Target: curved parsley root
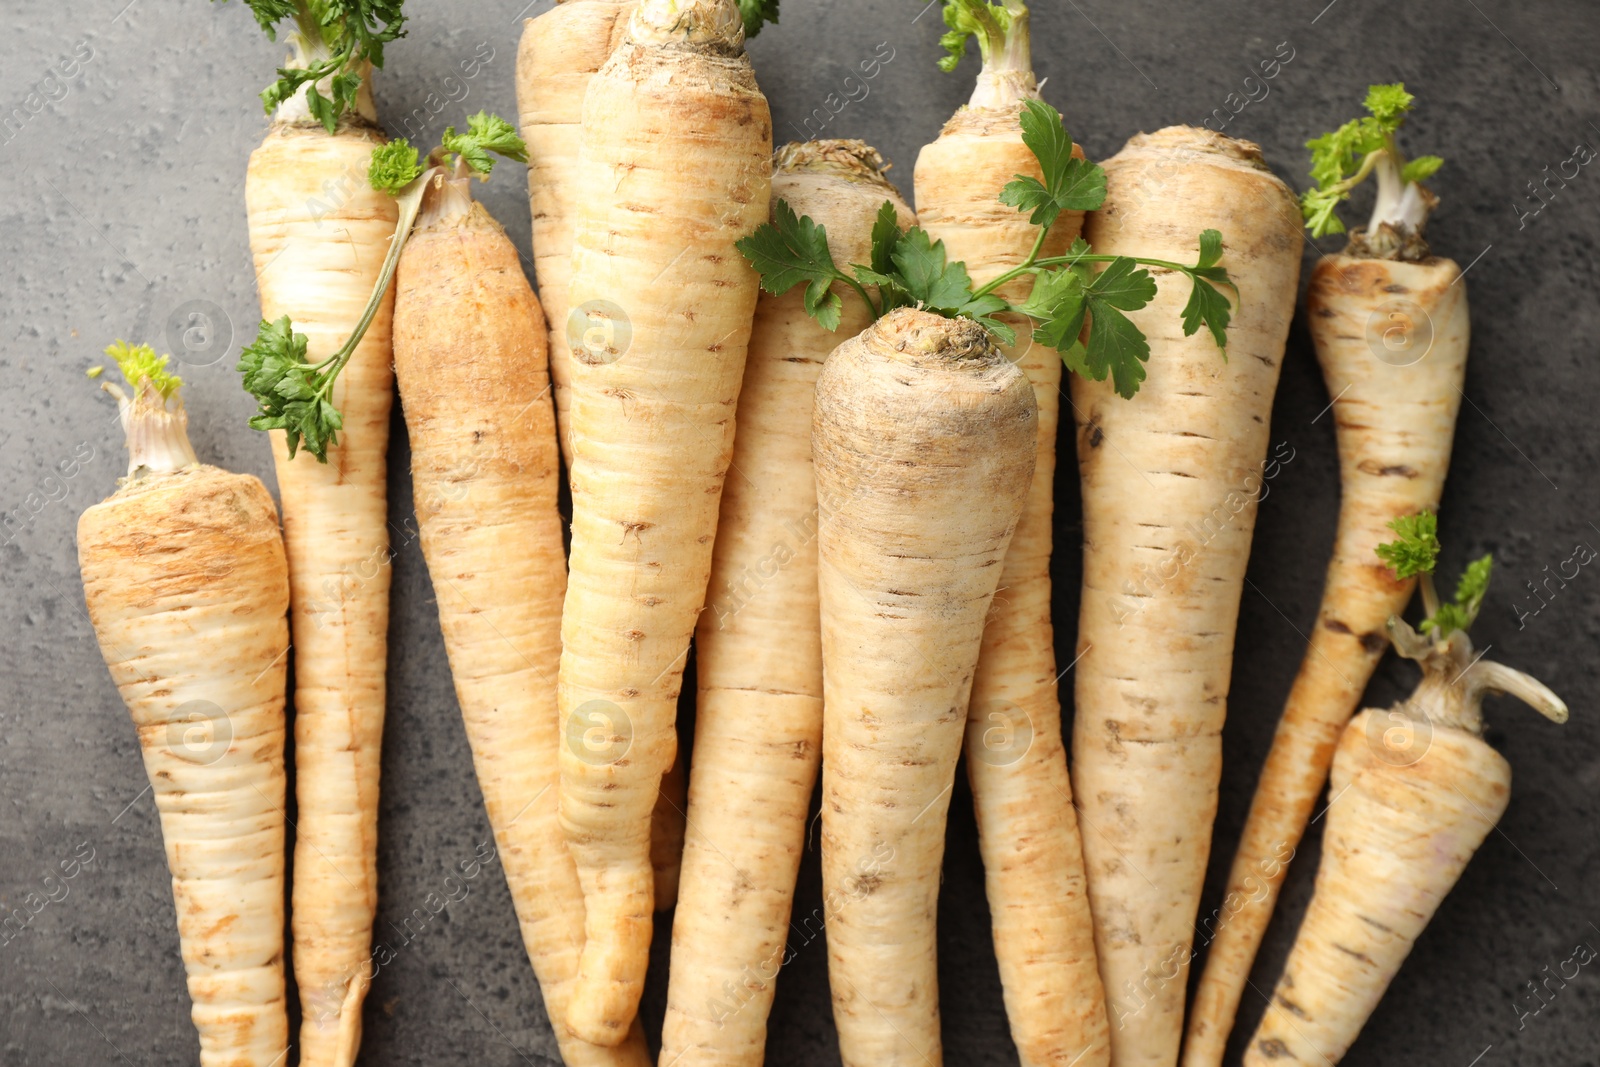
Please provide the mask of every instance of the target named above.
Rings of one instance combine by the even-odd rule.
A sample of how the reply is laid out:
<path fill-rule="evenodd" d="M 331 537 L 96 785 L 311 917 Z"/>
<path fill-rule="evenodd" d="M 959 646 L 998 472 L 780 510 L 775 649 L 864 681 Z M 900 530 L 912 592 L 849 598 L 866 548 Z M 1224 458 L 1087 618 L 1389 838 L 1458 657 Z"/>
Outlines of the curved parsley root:
<path fill-rule="evenodd" d="M 1567 707 L 1553 692 L 1527 675 L 1475 655 L 1467 632 L 1486 594 L 1492 562 L 1488 555 L 1467 566 L 1452 602 L 1441 602 L 1430 577 L 1438 551 L 1433 515 L 1424 513 L 1392 524 L 1400 538 L 1377 549 L 1401 580 L 1421 574 L 1426 617 L 1419 634 L 1397 616 L 1389 619 L 1389 637 L 1398 653 L 1419 663 L 1424 675 L 1412 697 L 1387 710 L 1365 709 L 1345 728 L 1332 763 L 1332 792 L 1314 892 L 1266 1014 L 1245 1052 L 1245 1067 L 1338 1063 L 1356 1038 L 1418 938 L 1508 804 L 1511 777 L 1509 763 L 1484 741 L 1481 703 L 1487 693 L 1514 695 L 1557 724 L 1567 721 Z"/>
<path fill-rule="evenodd" d="M 1313 269 L 1307 295 L 1307 318 L 1329 397 L 1340 457 L 1341 502 L 1338 528 L 1317 620 L 1260 777 L 1225 891 L 1253 901 L 1216 930 L 1192 1007 L 1183 1056 L 1184 1067 L 1220 1067 L 1233 1022 L 1287 870 L 1281 854 L 1298 846 L 1325 782 L 1336 745 L 1384 651 L 1383 626 L 1410 599 L 1414 583 L 1372 565 L 1372 555 L 1397 517 L 1437 508 L 1449 463 L 1470 343 L 1466 285 L 1456 262 L 1427 254 L 1424 212 L 1353 234 L 1345 252 L 1322 257 Z M 1308 143 L 1325 178 L 1346 167 L 1371 170 L 1378 163 L 1329 160 L 1353 139 L 1367 138 L 1372 153 L 1398 158 L 1392 134 L 1410 100 L 1402 86 L 1377 86 L 1369 91 L 1368 105 L 1375 115 Z M 1337 216 L 1320 213 L 1315 189 L 1303 202 L 1311 231 L 1338 232 Z M 1437 202 L 1421 188 L 1395 198 L 1422 208 Z"/>
<path fill-rule="evenodd" d="M 1050 558 L 1063 362 L 1051 348 L 1025 340 L 1001 350 L 1029 378 L 1038 408 L 1036 463 L 1028 500 L 1009 549 L 984 637 L 969 704 L 965 748 L 996 955 L 1011 1032 L 1022 1067 L 1104 1067 L 1110 1059 L 1105 1000 L 1097 965 L 1078 826 L 1065 754 L 1051 612 Z M 1009 0 L 1005 6 L 950 0 L 945 20 L 977 34 L 984 62 L 971 98 L 919 154 L 914 179 L 920 224 L 982 283 L 1025 262 L 1039 236 L 1031 218 L 999 199 L 1017 175 L 1042 183 L 1045 173 L 1022 137 L 1021 103 L 1039 97 L 1029 46 L 1029 12 L 1021 0 Z M 1050 229 L 1040 255 L 1060 256 L 1081 233 L 1082 211 L 1064 211 Z M 1025 300 L 1029 281 L 1018 277 L 1000 291 L 1008 300 Z M 1074 144 L 1071 167 L 1082 177 L 1094 173 Z"/>
<path fill-rule="evenodd" d="M 282 1063 L 289 1046 L 284 973 L 285 717 L 289 589 L 285 552 L 273 502 L 259 479 L 199 464 L 187 438 L 179 382 L 149 348 L 118 343 L 109 349 L 134 392 L 130 398 L 114 385 L 129 449 L 129 474 L 114 495 L 84 511 L 77 525 L 78 552 L 87 609 L 107 665 L 135 725 L 160 819 L 202 1067 L 269 1067 Z"/>

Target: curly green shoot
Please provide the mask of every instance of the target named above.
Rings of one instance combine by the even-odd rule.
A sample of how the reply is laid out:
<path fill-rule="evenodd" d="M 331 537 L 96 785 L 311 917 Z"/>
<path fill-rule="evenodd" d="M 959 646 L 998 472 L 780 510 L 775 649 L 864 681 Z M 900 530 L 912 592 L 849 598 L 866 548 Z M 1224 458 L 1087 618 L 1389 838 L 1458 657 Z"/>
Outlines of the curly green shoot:
<path fill-rule="evenodd" d="M 1370 86 L 1364 105 L 1369 115 L 1349 121 L 1337 129 L 1306 143 L 1312 154 L 1311 176 L 1318 184 L 1302 195 L 1302 210 L 1312 237 L 1343 233 L 1346 228 L 1338 213 L 1339 206 L 1367 177 L 1376 175 L 1378 187 L 1374 209 L 1365 229 L 1352 237 L 1352 244 L 1362 244 L 1376 256 L 1425 259 L 1427 253 L 1422 231 L 1438 199 L 1422 184 L 1444 164 L 1439 156 L 1422 156 L 1408 160 L 1398 147 L 1396 136 L 1412 106 L 1414 97 L 1398 84 Z"/>
<path fill-rule="evenodd" d="M 424 164 L 417 149 L 402 138 L 374 148 L 368 171 L 368 183 L 394 197 L 400 210 L 397 227 L 372 294 L 354 330 L 340 349 L 317 364 L 307 361 L 307 337 L 295 332 L 287 314 L 274 322 L 262 321 L 255 341 L 243 349 L 237 369 L 243 373 L 245 390 L 257 399 L 258 413 L 249 420 L 256 430 L 284 429 L 291 459 L 301 447 L 326 464 L 328 446 L 335 444 L 344 420 L 332 400 L 333 387 L 379 309 L 432 179 L 445 176 L 489 178 L 495 155 L 525 163 L 527 149 L 513 127 L 502 118 L 481 111 L 469 118 L 466 132 L 459 134 L 450 126 Z"/>
<path fill-rule="evenodd" d="M 1431 633 L 1441 642 L 1455 632 L 1468 630 L 1480 612 L 1492 571 L 1492 555 L 1487 554 L 1468 564 L 1457 584 L 1453 602 L 1441 602 L 1433 577 L 1440 549 L 1437 533 L 1437 516 L 1430 512 L 1422 512 L 1415 515 L 1400 517 L 1387 525 L 1398 535 L 1397 540 L 1379 545 L 1375 551 L 1400 580 L 1418 576 L 1423 598 L 1426 617 L 1418 628 L 1423 634 Z"/>
<path fill-rule="evenodd" d="M 132 397 L 113 381 L 101 382 L 101 388 L 116 399 L 129 453 L 128 479 L 137 480 L 149 474 L 179 470 L 199 463 L 186 434 L 186 415 L 179 391 L 183 381 L 167 369 L 171 356 L 159 355 L 147 344 L 131 345 L 119 339 L 105 349 L 104 353 L 113 360 L 132 392 Z M 88 372 L 91 378 L 98 378 L 103 368 L 95 367 Z"/>
<path fill-rule="evenodd" d="M 1133 397 L 1144 378 L 1150 345 L 1125 312 L 1145 307 L 1157 291 L 1147 266 L 1187 275 L 1194 286 L 1181 323 L 1186 337 L 1206 325 L 1224 357 L 1231 307 L 1217 285 L 1234 287 L 1220 261 L 1223 236 L 1212 229 L 1200 234 L 1198 259 L 1193 265 L 1145 258 L 1093 254 L 1080 238 L 1064 256 L 1040 258 L 1048 233 L 1063 212 L 1097 209 L 1105 198 L 1105 174 L 1099 166 L 1072 156 L 1072 141 L 1057 110 L 1038 100 L 1026 100 L 1022 109 L 1023 140 L 1038 159 L 1045 180 L 1020 175 L 1003 190 L 1000 201 L 1027 213 L 1040 232 L 1030 255 L 1016 267 L 976 289 L 963 262 L 949 263 L 944 246 L 918 227 L 901 232 L 892 205 L 885 204 L 874 229 L 871 262 L 844 271 L 833 262 L 824 227 L 796 214 L 781 200 L 775 205 L 774 219 L 737 245 L 761 275 L 763 290 L 777 295 L 805 283 L 804 307 L 825 329 L 837 329 L 842 303 L 831 287 L 835 281 L 854 291 L 878 318 L 897 307 L 915 306 L 952 318 L 966 316 L 985 326 L 1003 344 L 1015 343 L 1015 330 L 996 316 L 1011 312 L 1034 322 L 1033 339 L 1058 351 L 1070 370 L 1098 381 L 1111 375 L 1119 395 Z M 1027 274 L 1035 277 L 1031 293 L 1018 305 L 998 295 L 1002 286 Z M 1096 263 L 1108 265 L 1098 273 L 1089 268 Z"/>
<path fill-rule="evenodd" d="M 383 68 L 385 44 L 405 35 L 402 0 L 244 0 L 260 26 L 272 40 L 277 40 L 277 25 L 291 19 L 294 27 L 287 40 L 294 52 L 289 66 L 277 68 L 278 79 L 259 94 L 265 111 L 269 114 L 304 90 L 308 112 L 332 134 L 344 113 L 356 110 L 365 67 Z"/>

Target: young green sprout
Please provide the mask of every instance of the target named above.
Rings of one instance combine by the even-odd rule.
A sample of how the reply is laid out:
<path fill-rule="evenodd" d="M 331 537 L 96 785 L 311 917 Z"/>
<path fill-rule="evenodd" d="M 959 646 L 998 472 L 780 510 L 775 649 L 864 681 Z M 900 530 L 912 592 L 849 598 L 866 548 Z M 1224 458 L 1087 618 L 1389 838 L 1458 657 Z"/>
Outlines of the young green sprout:
<path fill-rule="evenodd" d="M 1142 264 L 1187 275 L 1194 285 L 1182 319 L 1186 337 L 1206 325 L 1225 358 L 1230 305 L 1216 285 L 1234 287 L 1220 261 L 1223 236 L 1213 229 L 1200 234 L 1197 263 L 1183 264 L 1157 259 L 1093 254 L 1080 238 L 1063 257 L 1040 257 L 1050 229 L 1063 212 L 1095 210 L 1105 198 L 1105 175 L 1100 166 L 1072 156 L 1072 140 L 1054 107 L 1029 99 L 1022 112 L 1023 140 L 1041 164 L 1044 181 L 1021 175 L 1004 188 L 1000 201 L 1028 213 L 1040 232 L 1030 255 L 1018 266 L 975 288 L 963 262 L 948 263 L 944 246 L 919 227 L 901 231 L 892 205 L 885 204 L 874 230 L 870 265 L 853 265 L 848 273 L 833 263 L 824 228 L 796 214 L 781 200 L 774 205 L 774 219 L 737 245 L 762 276 L 762 289 L 777 296 L 804 282 L 806 311 L 829 331 L 838 328 L 841 301 L 829 288 L 837 280 L 857 292 L 877 318 L 900 306 L 918 307 L 948 318 L 969 318 L 982 324 L 1002 343 L 1015 344 L 1015 331 L 996 316 L 1009 312 L 1034 322 L 1033 339 L 1058 351 L 1070 370 L 1099 381 L 1111 374 L 1118 394 L 1130 398 L 1140 389 L 1150 349 L 1144 335 L 1124 313 L 1144 307 L 1156 293 L 1156 284 Z M 1035 278 L 1031 293 L 1019 304 L 1012 304 L 997 292 L 1024 274 Z M 1102 272 L 1089 269 L 1092 263 L 1109 264 Z"/>
<path fill-rule="evenodd" d="M 1458 582 L 1453 602 L 1441 602 L 1433 577 L 1440 548 L 1437 536 L 1437 516 L 1431 512 L 1422 512 L 1415 515 L 1401 517 L 1387 524 L 1398 536 L 1396 541 L 1380 544 L 1375 551 L 1399 579 L 1419 578 L 1426 616 L 1418 628 L 1424 634 L 1433 634 L 1436 640 L 1443 641 L 1454 632 L 1467 630 L 1479 614 L 1492 570 L 1492 555 L 1486 555 L 1469 563 Z"/>
<path fill-rule="evenodd" d="M 260 408 L 249 424 L 256 430 L 284 429 L 291 459 L 301 447 L 326 464 L 328 446 L 335 443 L 344 420 L 332 400 L 333 384 L 355 351 L 382 302 L 431 180 L 442 175 L 488 177 L 494 165 L 494 154 L 525 163 L 525 146 L 513 127 L 503 119 L 481 111 L 469 119 L 466 133 L 458 134 L 453 126 L 447 128 L 440 143 L 422 164 L 418 150 L 402 138 L 374 148 L 368 174 L 369 184 L 394 196 L 399 206 L 399 222 L 373 293 L 350 337 L 340 349 L 316 365 L 306 361 L 307 338 L 296 332 L 287 314 L 274 322 L 263 321 L 254 342 L 242 350 L 237 369 L 243 373 L 245 390 L 255 397 Z"/>
<path fill-rule="evenodd" d="M 342 114 L 357 109 L 366 64 L 382 69 L 385 44 L 405 35 L 402 0 L 244 0 L 262 29 L 275 41 L 277 23 L 292 18 L 296 27 L 287 40 L 292 50 L 291 65 L 277 69 L 278 79 L 260 94 L 264 110 L 270 114 L 281 104 L 294 98 L 304 86 L 307 111 L 332 135 Z"/>
<path fill-rule="evenodd" d="M 1423 233 L 1429 215 L 1438 199 L 1422 184 L 1444 164 L 1438 156 L 1420 156 L 1408 161 L 1397 145 L 1396 136 L 1412 106 L 1414 97 L 1398 84 L 1370 86 L 1364 105 L 1368 114 L 1306 143 L 1312 154 L 1311 176 L 1318 184 L 1302 195 L 1302 209 L 1313 238 L 1346 231 L 1337 208 L 1369 175 L 1376 175 L 1378 186 L 1373 212 L 1365 229 L 1352 236 L 1351 245 L 1363 245 L 1374 254 L 1421 260 L 1428 255 Z"/>
<path fill-rule="evenodd" d="M 746 39 L 755 37 L 764 25 L 769 22 L 775 24 L 779 22 L 779 0 L 737 0 L 737 5 L 743 20 Z"/>
<path fill-rule="evenodd" d="M 114 382 L 103 382 L 100 387 L 117 400 L 120 420 L 129 448 L 128 479 L 138 479 L 146 473 L 176 470 L 199 462 L 186 435 L 186 416 L 182 399 L 178 392 L 183 381 L 167 369 L 170 356 L 160 356 L 148 345 L 131 346 L 118 339 L 103 351 L 113 360 L 133 393 L 132 397 Z M 96 367 L 90 371 L 90 378 L 97 377 L 102 368 Z"/>

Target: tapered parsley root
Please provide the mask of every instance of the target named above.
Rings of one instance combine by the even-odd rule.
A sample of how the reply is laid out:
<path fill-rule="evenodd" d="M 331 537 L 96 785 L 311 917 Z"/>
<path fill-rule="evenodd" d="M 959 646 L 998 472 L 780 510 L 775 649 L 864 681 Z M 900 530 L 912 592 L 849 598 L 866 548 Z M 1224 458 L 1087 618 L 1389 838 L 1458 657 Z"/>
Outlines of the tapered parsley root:
<path fill-rule="evenodd" d="M 1038 406 L 1037 458 L 1027 504 L 1012 541 L 988 623 L 968 709 L 966 764 L 978 826 L 995 947 L 1011 1031 L 1022 1067 L 1103 1067 L 1110 1060 L 1105 1001 L 1095 955 L 1079 832 L 1063 745 L 1051 609 L 1050 566 L 1056 449 L 1063 367 L 1058 352 L 1029 338 L 1001 349 L 1028 377 Z M 1018 174 L 1042 181 L 1044 173 L 1023 138 L 1021 102 L 1039 98 L 1029 50 L 1029 12 L 1019 0 L 1000 5 L 954 0 L 946 6 L 946 21 L 957 26 L 949 45 L 970 25 L 985 61 L 972 97 L 920 153 L 915 174 L 920 224 L 982 283 L 1026 261 L 1039 236 L 1029 217 L 999 201 L 1003 190 Z M 1080 234 L 1082 211 L 1063 211 L 1039 253 L 1060 256 Z M 1021 303 L 1030 286 L 1019 278 L 1000 294 Z"/>
<path fill-rule="evenodd" d="M 834 1013 L 844 1067 L 937 1067 L 941 1063 L 935 925 L 948 803 L 965 730 L 967 702 L 990 604 L 1031 482 L 1038 440 L 1033 389 L 976 323 L 902 307 L 840 346 L 828 359 L 818 383 L 813 439 L 819 507 L 819 580 L 824 688 L 822 846 L 825 899 L 836 903 L 825 918 Z"/>
<path fill-rule="evenodd" d="M 1171 1067 L 1179 1057 L 1186 979 L 1222 769 L 1220 739 L 1233 660 L 1234 635 L 1268 443 L 1268 421 L 1295 304 L 1302 240 L 1294 196 L 1267 168 L 1255 145 L 1194 128 L 1176 127 L 1136 136 L 1106 164 L 1106 202 L 1084 224 L 1090 245 L 1105 255 L 1126 250 L 1170 258 L 1184 254 L 1187 234 L 1209 227 L 1229 235 L 1209 248 L 1205 258 L 1225 264 L 1238 293 L 1225 362 L 1209 338 L 1179 336 L 1170 326 L 1181 294 L 1164 285 L 1131 320 L 1150 333 L 1149 378 L 1131 402 L 1115 396 L 1109 384 L 1077 375 L 1072 380 L 1084 514 L 1084 582 L 1080 613 L 1072 764 L 1099 960 L 1110 1017 L 1113 1062 L 1121 1067 Z"/>
<path fill-rule="evenodd" d="M 187 439 L 178 383 L 151 350 L 118 344 L 110 348 L 133 391 L 131 397 L 116 389 L 130 455 L 128 476 L 112 496 L 82 513 L 76 535 L 88 613 L 110 673 L 132 717 L 159 814 L 202 1067 L 271 1067 L 284 1061 L 289 1043 L 284 971 L 285 785 L 284 759 L 289 580 L 276 509 L 260 480 L 199 463 Z"/>
<path fill-rule="evenodd" d="M 759 299 L 739 403 L 732 475 L 724 488 L 707 605 L 696 631 L 698 697 L 683 877 L 675 919 L 661 1062 L 686 1067 L 759 1067 L 764 1058 L 769 1014 L 780 970 L 786 961 L 790 913 L 822 743 L 822 674 L 816 566 L 817 505 L 810 434 L 817 376 L 839 340 L 870 325 L 870 310 L 858 300 L 845 303 L 838 332 L 826 331 L 806 314 L 801 293 Z M 887 199 L 905 225 L 915 219 L 884 176 L 881 156 L 860 141 L 824 141 L 787 145 L 777 153 L 772 193 L 825 227 L 839 254 L 866 260 L 877 211 Z"/>
<path fill-rule="evenodd" d="M 1527 675 L 1476 655 L 1466 630 L 1476 616 L 1487 588 L 1492 561 L 1486 556 L 1467 567 L 1452 602 L 1441 604 L 1430 575 L 1438 549 L 1432 514 L 1396 521 L 1399 540 L 1378 549 L 1402 580 L 1421 573 L 1427 617 L 1419 634 L 1396 615 L 1388 622 L 1389 637 L 1399 654 L 1420 663 L 1424 676 L 1412 696 L 1388 710 L 1364 709 L 1345 727 L 1332 762 L 1330 801 L 1314 893 L 1267 1011 L 1244 1055 L 1245 1067 L 1337 1064 L 1352 1044 L 1433 915 L 1509 803 L 1510 764 L 1483 740 L 1482 698 L 1490 692 L 1512 694 L 1558 724 L 1567 721 L 1568 708 L 1553 692 Z"/>
<path fill-rule="evenodd" d="M 584 739 L 591 723 L 617 743 L 565 744 L 561 752 L 561 818 L 584 887 L 587 937 L 567 1021 L 576 1034 L 599 1044 L 623 1040 L 638 1007 L 652 932 L 653 874 L 650 859 L 650 820 L 661 778 L 676 758 L 675 712 L 688 645 L 706 596 L 721 492 L 733 450 L 734 416 L 757 293 L 757 278 L 734 246 L 766 218 L 770 203 L 771 120 L 743 47 L 744 26 L 734 0 L 646 0 L 634 12 L 624 41 L 588 86 L 583 114 L 570 305 L 595 313 L 603 336 L 574 355 L 571 416 L 573 521 L 569 584 L 564 605 L 560 697 L 563 728 Z"/>
<path fill-rule="evenodd" d="M 566 579 L 562 521 L 555 504 L 560 471 L 545 355 L 546 334 L 538 303 L 521 270 L 517 251 L 496 221 L 472 198 L 470 175 L 489 161 L 452 134 L 444 142 L 462 150 L 427 178 L 419 212 L 395 273 L 394 368 L 411 444 L 411 468 L 423 554 L 431 574 L 448 656 L 480 786 L 522 932 L 564 1062 L 572 1067 L 644 1067 L 650 1062 L 639 1027 L 616 1049 L 588 1044 L 568 1033 L 564 1020 L 582 951 L 583 893 L 558 820 L 558 731 L 555 685 L 560 655 L 560 614 Z M 517 158 L 520 140 L 486 136 L 473 142 Z M 398 180 L 417 168 L 414 150 L 407 168 L 403 150 L 385 152 Z M 486 116 L 473 119 L 472 130 L 506 132 Z"/>
<path fill-rule="evenodd" d="M 1419 185 L 1388 189 L 1390 199 L 1415 210 L 1406 220 L 1380 202 L 1376 227 L 1354 233 L 1345 251 L 1318 260 L 1307 293 L 1308 320 L 1327 389 L 1340 455 L 1341 504 L 1339 522 L 1317 621 L 1264 766 L 1226 889 L 1252 901 L 1216 930 L 1189 1020 L 1184 1067 L 1220 1067 L 1234 1019 L 1288 866 L 1276 861 L 1298 844 L 1322 790 L 1336 745 L 1385 649 L 1384 626 L 1409 600 L 1415 583 L 1373 563 L 1373 553 L 1395 518 L 1437 508 L 1448 468 L 1470 344 L 1466 286 L 1456 262 L 1430 255 L 1423 235 L 1427 211 L 1438 201 Z M 1315 174 L 1342 192 L 1307 192 L 1303 205 L 1312 233 L 1343 231 L 1332 209 L 1351 187 L 1334 176 L 1350 169 L 1380 174 L 1379 200 L 1385 197 L 1382 174 L 1419 172 L 1399 157 L 1394 135 L 1412 99 L 1400 86 L 1377 86 L 1368 92 L 1370 115 L 1311 142 Z M 1364 142 L 1362 159 L 1349 145 Z"/>
<path fill-rule="evenodd" d="M 383 45 L 401 33 L 400 4 L 391 0 L 364 0 L 333 10 L 309 0 L 250 0 L 249 6 L 270 36 L 280 20 L 291 20 L 291 58 L 262 98 L 272 115 L 269 133 L 248 161 L 245 198 L 263 322 L 261 336 L 242 353 L 240 368 L 263 409 L 251 424 L 271 431 L 289 563 L 295 666 L 296 833 L 292 916 L 295 972 L 302 1008 L 300 1062 L 309 1065 L 348 1065 L 356 1057 L 369 972 L 371 929 L 377 901 L 376 852 L 380 746 L 384 713 L 390 570 L 372 565 L 387 554 L 386 465 L 392 386 L 389 298 L 368 306 L 395 229 L 396 206 L 366 183 L 368 158 L 384 137 L 376 126 L 368 75 L 383 63 Z M 321 462 L 296 456 L 302 442 Z"/>

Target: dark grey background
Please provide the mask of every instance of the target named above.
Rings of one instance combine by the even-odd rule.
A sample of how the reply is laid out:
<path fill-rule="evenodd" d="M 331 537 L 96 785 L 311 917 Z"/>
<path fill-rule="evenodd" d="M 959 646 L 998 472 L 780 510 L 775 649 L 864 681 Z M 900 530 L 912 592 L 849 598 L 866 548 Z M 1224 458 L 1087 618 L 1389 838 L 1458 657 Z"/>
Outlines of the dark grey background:
<path fill-rule="evenodd" d="M 1496 656 L 1541 676 L 1573 705 L 1573 722 L 1560 729 L 1509 703 L 1490 704 L 1491 737 L 1518 773 L 1512 805 L 1408 961 L 1349 1060 L 1372 1065 L 1593 1065 L 1600 977 L 1587 967 L 1534 1016 L 1512 999 L 1585 940 L 1600 947 L 1600 849 L 1596 842 L 1596 577 L 1589 568 L 1521 627 L 1515 609 L 1536 606 L 1522 587 L 1585 541 L 1600 546 L 1594 293 L 1600 174 L 1588 166 L 1533 217 L 1529 185 L 1600 134 L 1599 14 L 1584 0 L 1291 1 L 1038 0 L 1034 34 L 1038 70 L 1090 157 L 1105 158 L 1135 131 L 1203 119 L 1286 40 L 1295 57 L 1225 131 L 1256 140 L 1291 185 L 1304 185 L 1304 140 L 1352 115 L 1368 82 L 1403 79 L 1421 99 L 1406 142 L 1450 161 L 1432 184 L 1445 201 L 1430 232 L 1436 251 L 1469 264 L 1475 339 L 1444 516 L 1448 570 L 1489 549 L 1502 567 L 1474 636 Z M 94 53 L 53 102 L 0 136 L 0 510 L 54 496 L 3 549 L 4 700 L 0 716 L 0 912 L 14 908 L 84 842 L 96 857 L 21 935 L 0 948 L 0 1060 L 7 1064 L 192 1063 L 196 1057 L 159 834 L 133 734 L 85 620 L 72 536 L 77 513 L 112 490 L 124 462 L 111 404 L 82 377 L 113 337 L 174 349 L 165 320 L 189 301 L 210 301 L 232 325 L 232 341 L 184 368 L 194 445 L 205 460 L 273 479 L 267 443 L 243 425 L 251 407 L 231 366 L 258 316 L 241 193 L 247 157 L 265 130 L 256 99 L 278 57 L 240 4 L 11 0 L 0 44 L 0 120 L 85 39 Z M 1209 913 L 1316 606 L 1337 507 L 1336 464 L 1326 396 L 1302 325 L 1295 326 L 1272 430 L 1296 451 L 1263 502 L 1240 626 Z M 382 814 L 380 925 L 407 915 L 489 833 L 454 700 L 425 569 L 415 540 L 397 533 Z M 497 866 L 380 972 L 368 1002 L 364 1064 L 550 1064 L 555 1051 Z M 938 73 L 939 13 L 910 0 L 787 0 L 783 18 L 750 48 L 783 139 L 883 41 L 894 57 L 824 133 L 867 138 L 886 152 L 907 194 L 916 153 L 967 94 L 975 67 Z M 410 1 L 410 37 L 392 46 L 375 92 L 391 132 L 431 94 L 459 96 L 460 61 L 493 51 L 466 96 L 425 125 L 424 140 L 482 106 L 514 117 L 513 68 L 522 19 L 550 3 Z M 953 1065 L 1014 1064 L 991 948 L 968 797 L 954 801 L 940 923 L 946 1060 Z M 771 1023 L 769 1064 L 836 1064 L 822 945 L 814 943 L 783 974 Z M 1079 572 L 1077 483 L 1069 461 L 1060 480 L 1057 618 L 1063 664 L 1071 659 Z M 1268 990 L 1311 890 L 1316 837 L 1304 845 L 1253 983 Z M 480 194 L 527 254 L 529 217 L 521 173 L 509 167 Z M 405 435 L 396 409 L 390 516 L 399 531 L 412 512 Z M 1368 698 L 1385 705 L 1409 688 L 1413 667 L 1387 660 Z M 664 1008 L 666 923 L 643 1010 L 653 1032 Z M 820 903 L 815 852 L 803 872 L 797 911 Z M 63 483 L 43 479 L 87 443 L 94 457 Z M 1250 992 L 1238 1032 L 1247 1036 L 1263 1000 Z"/>

